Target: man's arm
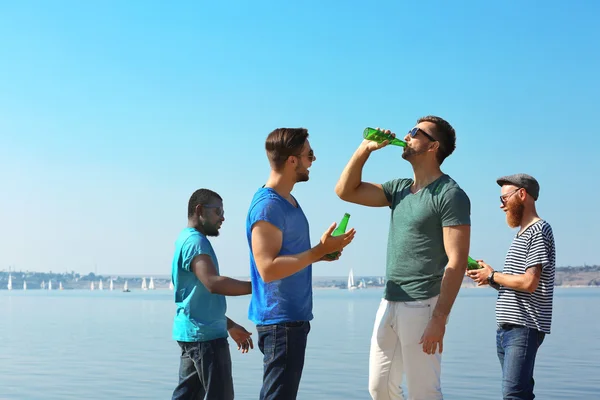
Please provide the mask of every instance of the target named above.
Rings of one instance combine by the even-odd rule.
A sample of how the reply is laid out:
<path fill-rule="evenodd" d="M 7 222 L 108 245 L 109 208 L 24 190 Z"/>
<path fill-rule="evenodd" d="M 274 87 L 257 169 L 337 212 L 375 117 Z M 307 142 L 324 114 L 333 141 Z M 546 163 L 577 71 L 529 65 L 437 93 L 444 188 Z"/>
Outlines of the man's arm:
<path fill-rule="evenodd" d="M 364 141 L 357 149 L 344 169 L 335 187 L 335 192 L 339 198 L 345 201 L 371 207 L 381 207 L 388 206 L 391 204 L 386 197 L 381 184 L 368 183 L 362 181 L 362 170 L 371 152 L 370 147 L 375 149 L 379 148 L 375 142 Z"/>
<path fill-rule="evenodd" d="M 461 225 L 459 226 L 451 226 L 443 228 L 443 238 L 445 250 L 448 257 L 448 263 L 442 281 L 440 295 L 433 313 L 433 317 L 441 317 L 445 320 L 448 316 L 461 286 L 466 269 L 470 242 L 470 225 Z"/>
<path fill-rule="evenodd" d="M 310 249 L 298 254 L 290 255 L 279 255 L 282 246 L 283 238 L 282 231 L 272 224 L 262 220 L 255 223 L 252 227 L 252 238 L 251 242 L 252 250 L 257 269 L 263 281 L 267 283 L 288 277 L 305 268 L 309 265 L 322 259 L 325 255 L 336 251 L 340 251 L 352 241 L 355 233 L 353 228 L 341 236 L 332 237 L 331 234 L 335 228 L 335 224 L 331 225 L 321 238 L 320 243 Z"/>
<path fill-rule="evenodd" d="M 223 276 L 219 276 L 210 256 L 206 254 L 201 254 L 194 257 L 191 266 L 192 270 L 196 276 L 211 294 L 219 294 L 229 296 L 234 296 L 247 295 L 252 293 L 251 281 L 243 281 Z"/>
<path fill-rule="evenodd" d="M 538 264 L 527 268 L 524 274 L 507 274 L 496 272 L 494 273 L 493 280 L 496 284 L 515 290 L 528 293 L 533 293 L 537 289 L 541 275 L 542 265 Z M 492 267 L 482 261 L 478 261 L 482 268 L 471 272 L 478 272 L 475 274 L 469 274 L 479 285 L 488 284 L 487 279 L 494 270 Z"/>
<path fill-rule="evenodd" d="M 439 353 L 443 353 L 443 340 L 447 318 L 460 288 L 467 265 L 470 240 L 470 225 L 453 226 L 443 227 L 443 240 L 446 253 L 449 260 L 442 281 L 440 294 L 430 320 L 423 334 L 421 341 L 423 347 L 423 351 L 428 354 L 435 354 L 438 344 L 439 346 Z"/>

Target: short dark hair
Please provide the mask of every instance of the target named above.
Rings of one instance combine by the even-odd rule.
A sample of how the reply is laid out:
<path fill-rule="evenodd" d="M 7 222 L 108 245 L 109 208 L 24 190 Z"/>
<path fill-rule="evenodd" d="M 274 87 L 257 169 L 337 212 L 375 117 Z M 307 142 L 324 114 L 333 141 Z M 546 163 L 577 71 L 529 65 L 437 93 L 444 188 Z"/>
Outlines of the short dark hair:
<path fill-rule="evenodd" d="M 265 147 L 270 164 L 274 170 L 278 170 L 282 168 L 288 158 L 293 155 L 299 155 L 309 135 L 307 129 L 303 128 L 277 128 L 270 133 L 266 140 Z"/>
<path fill-rule="evenodd" d="M 439 148 L 436 153 L 436 157 L 440 165 L 442 164 L 446 157 L 452 154 L 456 147 L 456 134 L 454 128 L 445 120 L 439 117 L 430 115 L 420 118 L 417 122 L 417 124 L 423 122 L 432 122 L 435 126 L 433 136 L 439 141 Z"/>
<path fill-rule="evenodd" d="M 195 191 L 191 196 L 188 203 L 188 219 L 194 215 L 196 207 L 203 204 L 209 204 L 212 200 L 217 199 L 222 201 L 221 196 L 217 193 L 208 189 L 202 188 Z"/>

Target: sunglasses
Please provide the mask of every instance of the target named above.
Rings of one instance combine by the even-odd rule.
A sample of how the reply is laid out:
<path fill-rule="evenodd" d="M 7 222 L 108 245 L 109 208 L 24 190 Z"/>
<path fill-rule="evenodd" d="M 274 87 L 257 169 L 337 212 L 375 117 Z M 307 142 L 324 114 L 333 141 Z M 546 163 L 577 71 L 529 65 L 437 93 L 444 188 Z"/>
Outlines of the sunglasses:
<path fill-rule="evenodd" d="M 509 198 L 523 188 L 517 188 L 517 189 L 509 193 L 500 196 L 500 200 L 502 204 L 503 205 L 505 206 Z"/>
<path fill-rule="evenodd" d="M 420 132 L 431 141 L 433 142 L 437 142 L 438 141 L 429 134 L 423 130 L 417 127 L 413 127 L 408 133 L 409 134 L 411 138 L 413 138 Z"/>
<path fill-rule="evenodd" d="M 223 217 L 224 215 L 224 210 L 221 205 L 216 205 L 204 204 L 203 207 L 208 208 L 215 208 L 216 210 L 215 212 L 218 217 Z"/>
<path fill-rule="evenodd" d="M 309 154 L 303 155 L 304 154 L 295 155 L 293 156 L 300 157 L 300 158 L 306 156 L 310 161 L 314 161 L 315 159 L 314 152 L 312 149 L 307 153 Z"/>

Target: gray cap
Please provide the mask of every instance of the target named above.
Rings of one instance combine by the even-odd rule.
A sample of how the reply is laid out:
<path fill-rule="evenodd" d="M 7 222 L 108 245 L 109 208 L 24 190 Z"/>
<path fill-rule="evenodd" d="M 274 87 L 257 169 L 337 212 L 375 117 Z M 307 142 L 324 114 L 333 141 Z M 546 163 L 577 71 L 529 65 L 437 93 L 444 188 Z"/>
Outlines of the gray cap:
<path fill-rule="evenodd" d="M 498 178 L 497 181 L 498 185 L 502 186 L 505 185 L 513 185 L 520 188 L 524 188 L 529 195 L 535 200 L 537 200 L 539 195 L 539 184 L 535 178 L 527 174 L 522 173 L 518 173 L 513 175 L 505 176 Z"/>

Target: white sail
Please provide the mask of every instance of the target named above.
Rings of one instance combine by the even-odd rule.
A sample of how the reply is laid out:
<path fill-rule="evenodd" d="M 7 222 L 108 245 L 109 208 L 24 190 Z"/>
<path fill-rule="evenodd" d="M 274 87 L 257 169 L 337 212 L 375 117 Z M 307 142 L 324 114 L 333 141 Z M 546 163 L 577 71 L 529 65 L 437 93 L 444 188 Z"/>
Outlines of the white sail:
<path fill-rule="evenodd" d="M 27 290 L 27 284 L 25 280 L 23 282 L 23 290 Z"/>
<path fill-rule="evenodd" d="M 125 291 L 128 291 L 128 283 L 126 280 L 124 286 L 123 290 Z"/>
<path fill-rule="evenodd" d="M 101 278 L 98 285 L 98 288 L 99 290 L 103 290 L 103 282 Z"/>
<path fill-rule="evenodd" d="M 95 289 L 94 284 L 93 280 L 92 282 L 91 280 L 90 289 L 91 290 L 93 291 Z"/>
<path fill-rule="evenodd" d="M 48 290 L 52 290 L 52 283 L 50 279 L 48 282 Z"/>
<path fill-rule="evenodd" d="M 42 281 L 40 285 L 41 289 L 45 289 L 46 286 L 45 281 Z"/>
<path fill-rule="evenodd" d="M 12 290 L 12 278 L 11 274 L 9 274 L 7 288 L 8 290 Z"/>
<path fill-rule="evenodd" d="M 59 290 L 63 290 L 63 287 L 62 282 L 59 282 Z"/>
<path fill-rule="evenodd" d="M 169 285 L 169 290 L 173 290 L 174 288 L 173 282 L 171 281 Z"/>
<path fill-rule="evenodd" d="M 155 288 L 153 277 L 151 277 L 150 280 L 148 289 L 152 290 L 156 289 Z"/>
<path fill-rule="evenodd" d="M 113 281 L 112 277 L 110 280 L 109 289 L 111 292 L 114 288 Z"/>
<path fill-rule="evenodd" d="M 141 289 L 143 290 L 147 290 L 147 285 L 145 276 L 142 281 L 142 284 Z"/>
<path fill-rule="evenodd" d="M 357 288 L 355 284 L 354 279 L 353 269 L 351 267 L 350 272 L 348 277 L 348 281 L 347 285 L 349 290 L 352 290 Z"/>

